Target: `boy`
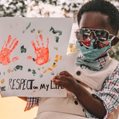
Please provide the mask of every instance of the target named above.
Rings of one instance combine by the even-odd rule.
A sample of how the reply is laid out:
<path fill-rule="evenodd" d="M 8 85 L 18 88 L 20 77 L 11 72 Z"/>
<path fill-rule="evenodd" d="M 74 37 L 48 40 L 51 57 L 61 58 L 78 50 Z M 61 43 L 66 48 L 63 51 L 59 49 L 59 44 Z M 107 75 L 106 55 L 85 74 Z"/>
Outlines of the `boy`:
<path fill-rule="evenodd" d="M 115 110 L 116 110 L 119 105 L 119 63 L 115 60 L 109 58 L 108 52 L 111 47 L 116 44 L 119 40 L 116 36 L 118 32 L 119 28 L 119 12 L 111 3 L 104 0 L 95 0 L 88 2 L 82 6 L 78 13 L 77 17 L 79 29 L 76 31 L 77 43 L 77 50 L 80 50 L 81 55 L 77 57 L 77 67 L 76 78 L 73 71 L 71 75 L 70 73 L 66 71 L 61 72 L 56 76 L 54 77 L 53 82 L 57 85 L 62 86 L 70 92 L 66 98 L 27 98 L 27 105 L 25 110 L 28 110 L 34 106 L 38 104 L 39 106 L 37 117 L 37 119 L 74 119 L 93 118 L 97 118 L 101 119 L 105 118 Z M 95 82 L 95 86 L 94 84 L 89 82 Z M 109 117 L 113 118 L 110 115 Z"/>

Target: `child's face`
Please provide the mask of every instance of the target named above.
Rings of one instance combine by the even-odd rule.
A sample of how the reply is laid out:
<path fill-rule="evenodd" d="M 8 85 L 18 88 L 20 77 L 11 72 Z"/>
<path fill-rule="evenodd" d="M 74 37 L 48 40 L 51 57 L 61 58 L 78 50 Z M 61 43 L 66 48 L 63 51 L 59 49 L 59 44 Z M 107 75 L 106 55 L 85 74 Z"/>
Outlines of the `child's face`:
<path fill-rule="evenodd" d="M 116 35 L 116 33 L 114 29 L 113 30 L 109 23 L 108 16 L 103 14 L 99 12 L 87 12 L 83 14 L 80 21 L 79 25 L 79 29 L 81 29 L 82 31 L 84 31 L 84 37 L 85 35 L 86 34 L 84 29 L 83 30 L 82 29 L 83 28 L 87 28 L 86 30 L 88 29 L 89 32 L 87 33 L 92 32 L 91 34 L 91 38 L 93 36 L 94 38 L 97 34 L 97 38 L 99 38 L 99 41 L 107 39 L 108 41 L 108 38 L 113 37 L 111 36 Z M 112 45 L 115 45 L 119 40 L 119 39 L 115 38 L 112 42 Z M 108 43 L 104 41 L 103 43 L 99 44 L 100 45 L 103 47 L 108 44 Z M 90 31 L 90 29 L 93 30 L 93 28 L 95 32 Z M 82 38 L 78 38 L 81 39 L 82 41 Z M 94 34 L 97 33 L 96 35 Z"/>
<path fill-rule="evenodd" d="M 100 13 L 101 12 L 86 12 L 88 13 L 84 13 L 81 18 L 79 25 L 79 30 L 80 28 L 84 28 L 99 29 L 104 29 L 108 31 L 112 34 L 114 34 L 113 30 L 109 24 L 108 21 L 108 16 L 105 15 Z"/>
<path fill-rule="evenodd" d="M 111 47 L 112 40 L 115 39 L 114 31 L 108 22 L 108 16 L 105 15 L 100 13 L 101 12 L 87 12 L 83 14 L 80 21 L 79 26 L 79 30 L 77 30 L 76 35 L 78 42 L 79 40 L 80 45 L 78 45 L 78 46 L 84 57 L 86 59 L 91 60 L 89 61 L 95 60 L 101 56 L 105 55 L 107 52 Z"/>

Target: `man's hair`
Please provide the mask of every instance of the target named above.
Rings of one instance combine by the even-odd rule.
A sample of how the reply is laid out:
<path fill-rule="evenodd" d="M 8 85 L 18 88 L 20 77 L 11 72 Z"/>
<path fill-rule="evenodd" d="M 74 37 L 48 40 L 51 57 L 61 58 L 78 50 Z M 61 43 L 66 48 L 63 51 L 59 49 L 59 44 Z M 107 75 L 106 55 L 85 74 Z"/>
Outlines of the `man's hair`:
<path fill-rule="evenodd" d="M 81 17 L 85 12 L 99 12 L 108 16 L 109 17 L 108 21 L 113 30 L 117 32 L 116 33 L 118 32 L 119 28 L 119 12 L 117 8 L 112 4 L 109 2 L 105 0 L 93 0 L 91 1 L 90 1 L 84 4 L 80 9 L 77 16 L 78 24 L 80 23 Z"/>

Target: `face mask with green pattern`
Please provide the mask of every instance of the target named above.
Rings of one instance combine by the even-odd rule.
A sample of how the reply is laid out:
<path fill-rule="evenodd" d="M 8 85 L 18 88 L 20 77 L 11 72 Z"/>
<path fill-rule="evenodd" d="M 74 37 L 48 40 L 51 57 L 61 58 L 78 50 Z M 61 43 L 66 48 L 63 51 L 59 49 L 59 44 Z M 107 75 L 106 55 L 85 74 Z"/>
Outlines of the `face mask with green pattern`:
<path fill-rule="evenodd" d="M 82 55 L 84 60 L 86 60 L 90 62 L 94 61 L 100 57 L 106 54 L 111 47 L 111 43 L 113 39 L 114 40 L 115 37 L 117 37 L 111 34 L 109 34 L 109 32 L 105 30 L 101 29 L 93 29 L 85 28 L 81 28 L 80 30 L 76 32 L 77 41 L 76 46 L 77 44 L 77 49 L 80 50 L 80 51 Z"/>

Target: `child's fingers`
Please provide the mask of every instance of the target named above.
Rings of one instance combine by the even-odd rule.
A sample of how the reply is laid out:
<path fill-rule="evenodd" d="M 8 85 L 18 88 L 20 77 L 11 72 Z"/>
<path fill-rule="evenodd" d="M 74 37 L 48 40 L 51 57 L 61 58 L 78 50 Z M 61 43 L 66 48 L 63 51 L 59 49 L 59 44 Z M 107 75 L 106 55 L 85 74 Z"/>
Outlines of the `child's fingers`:
<path fill-rule="evenodd" d="M 58 74 L 60 75 L 68 75 L 70 74 L 66 71 L 63 71 Z"/>
<path fill-rule="evenodd" d="M 66 71 L 63 71 L 58 74 L 60 75 L 71 76 L 73 76 L 71 74 Z"/>
<path fill-rule="evenodd" d="M 62 86 L 62 84 L 63 84 L 61 80 L 59 80 L 55 79 L 53 82 L 55 85 Z"/>
<path fill-rule="evenodd" d="M 57 75 L 54 77 L 53 77 L 52 81 L 54 81 L 54 80 L 59 78 L 59 76 Z"/>

